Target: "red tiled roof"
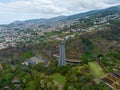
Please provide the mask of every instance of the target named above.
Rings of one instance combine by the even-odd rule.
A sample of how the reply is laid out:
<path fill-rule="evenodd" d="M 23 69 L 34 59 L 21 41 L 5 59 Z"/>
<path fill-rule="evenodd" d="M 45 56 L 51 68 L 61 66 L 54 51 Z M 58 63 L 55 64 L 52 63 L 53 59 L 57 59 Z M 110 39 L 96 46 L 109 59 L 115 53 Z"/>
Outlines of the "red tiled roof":
<path fill-rule="evenodd" d="M 3 69 L 3 67 L 0 63 L 0 69 Z"/>

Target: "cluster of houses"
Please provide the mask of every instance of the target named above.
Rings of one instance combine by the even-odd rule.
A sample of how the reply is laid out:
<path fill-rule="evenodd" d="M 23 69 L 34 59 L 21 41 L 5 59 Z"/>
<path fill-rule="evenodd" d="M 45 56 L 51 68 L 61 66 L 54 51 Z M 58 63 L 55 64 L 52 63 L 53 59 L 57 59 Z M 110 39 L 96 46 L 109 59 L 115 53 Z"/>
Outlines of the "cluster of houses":
<path fill-rule="evenodd" d="M 25 43 L 23 42 L 28 42 L 35 41 L 37 40 L 33 40 L 33 38 L 37 38 L 43 35 L 43 32 L 39 31 L 32 31 L 32 30 L 28 32 L 25 32 L 26 30 L 21 31 L 17 30 L 13 30 L 15 29 L 11 30 L 6 29 L 2 30 L 0 28 L 0 33 L 1 31 L 0 36 L 0 50 L 7 48 L 10 46 L 14 47 L 18 44 L 22 42 Z M 37 35 L 32 34 L 34 33 L 37 33 Z"/>

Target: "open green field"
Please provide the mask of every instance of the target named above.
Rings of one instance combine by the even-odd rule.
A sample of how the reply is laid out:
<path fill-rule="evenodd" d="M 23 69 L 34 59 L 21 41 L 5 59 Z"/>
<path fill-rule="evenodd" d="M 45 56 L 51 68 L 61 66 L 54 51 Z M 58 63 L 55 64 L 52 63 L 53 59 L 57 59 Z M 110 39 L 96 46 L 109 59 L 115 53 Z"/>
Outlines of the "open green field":
<path fill-rule="evenodd" d="M 95 76 L 100 77 L 104 75 L 106 73 L 104 73 L 102 68 L 101 67 L 98 63 L 94 61 L 95 62 L 89 62 L 88 64 L 90 68 L 94 74 Z"/>
<path fill-rule="evenodd" d="M 50 76 L 52 78 L 56 81 L 62 85 L 66 84 L 65 83 L 65 77 L 57 73 L 58 74 L 54 74 Z"/>

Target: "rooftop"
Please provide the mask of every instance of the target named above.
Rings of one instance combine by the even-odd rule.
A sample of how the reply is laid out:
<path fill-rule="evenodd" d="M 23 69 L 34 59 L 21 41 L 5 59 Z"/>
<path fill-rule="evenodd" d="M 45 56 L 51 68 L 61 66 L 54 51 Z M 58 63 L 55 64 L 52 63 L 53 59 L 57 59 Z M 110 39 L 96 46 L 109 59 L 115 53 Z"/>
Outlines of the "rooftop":
<path fill-rule="evenodd" d="M 0 69 L 3 69 L 3 67 L 0 63 Z"/>
<path fill-rule="evenodd" d="M 29 60 L 32 60 L 34 62 L 44 62 L 42 58 L 38 57 L 33 57 Z"/>

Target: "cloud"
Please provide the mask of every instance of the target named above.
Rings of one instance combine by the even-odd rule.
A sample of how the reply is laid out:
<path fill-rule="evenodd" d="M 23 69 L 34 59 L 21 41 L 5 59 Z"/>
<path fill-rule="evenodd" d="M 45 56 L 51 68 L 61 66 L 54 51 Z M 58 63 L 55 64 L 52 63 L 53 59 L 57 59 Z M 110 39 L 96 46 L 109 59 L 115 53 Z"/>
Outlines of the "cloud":
<path fill-rule="evenodd" d="M 73 0 L 69 0 L 69 3 L 68 0 L 61 0 L 62 4 L 66 6 L 67 9 L 74 12 L 75 11 L 80 11 L 78 12 L 85 11 L 96 9 L 100 9 L 105 8 L 116 5 L 120 4 L 120 0 L 75 0 L 77 1 Z"/>
<path fill-rule="evenodd" d="M 1 19 L 0 23 L 4 23 L 9 22 L 16 20 L 22 20 L 36 18 L 47 18 L 60 15 L 67 15 L 77 13 L 79 13 L 91 10 L 98 9 L 106 8 L 112 6 L 120 4 L 120 0 L 0 0 L 0 21 Z M 12 18 L 12 19 L 10 18 L 11 16 Z"/>
<path fill-rule="evenodd" d="M 59 0 L 61 1 L 55 0 L 7 0 L 5 1 L 10 1 L 5 3 L 0 3 L 0 11 L 7 12 L 25 13 L 33 13 L 48 14 L 59 14 L 64 13 L 62 14 L 66 13 L 78 11 L 85 11 L 83 10 L 87 11 L 85 10 L 99 9 L 109 7 L 113 5 L 115 5 L 119 3 L 120 5 L 120 0 L 75 0 L 77 1 L 73 0 Z"/>
<path fill-rule="evenodd" d="M 25 13 L 36 13 L 51 14 L 58 14 L 66 11 L 66 9 L 64 8 L 59 7 L 55 6 L 53 2 L 50 0 L 23 0 L 19 1 L 19 0 L 18 1 L 6 3 L 0 3 L 0 7 L 3 7 L 1 8 L 0 9 L 0 11 L 9 12 Z"/>
<path fill-rule="evenodd" d="M 103 0 L 106 2 L 104 3 L 111 4 L 118 4 L 116 3 L 120 4 L 120 0 Z"/>

